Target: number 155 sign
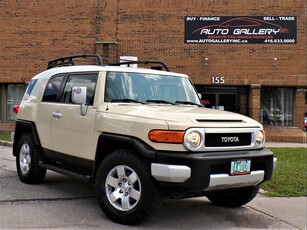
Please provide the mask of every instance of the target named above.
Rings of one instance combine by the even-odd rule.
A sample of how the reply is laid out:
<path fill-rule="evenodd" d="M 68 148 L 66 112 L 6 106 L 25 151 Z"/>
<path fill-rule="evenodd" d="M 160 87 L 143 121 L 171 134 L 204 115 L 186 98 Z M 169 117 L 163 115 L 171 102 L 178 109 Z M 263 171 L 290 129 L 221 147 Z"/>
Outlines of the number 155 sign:
<path fill-rule="evenodd" d="M 211 79 L 211 83 L 214 84 L 222 84 L 220 85 L 225 84 L 225 78 L 223 77 L 216 76 L 212 76 Z"/>

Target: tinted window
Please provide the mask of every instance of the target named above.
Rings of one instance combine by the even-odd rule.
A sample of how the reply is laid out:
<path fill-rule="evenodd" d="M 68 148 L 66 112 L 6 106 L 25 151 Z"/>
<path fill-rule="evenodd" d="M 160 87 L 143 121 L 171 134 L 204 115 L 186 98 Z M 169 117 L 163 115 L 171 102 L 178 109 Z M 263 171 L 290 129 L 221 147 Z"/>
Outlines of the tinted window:
<path fill-rule="evenodd" d="M 46 87 L 42 102 L 43 101 L 46 102 L 55 102 L 59 101 L 60 91 L 61 93 L 61 87 L 64 77 L 63 75 L 59 75 L 61 76 L 56 76 L 51 79 L 50 80 Z"/>
<path fill-rule="evenodd" d="M 91 105 L 93 105 L 95 90 L 97 79 L 97 74 L 73 74 L 69 76 L 65 86 L 61 102 L 68 103 L 73 103 L 72 100 L 72 88 L 77 86 L 82 87 L 87 87 L 87 99 L 86 104 Z"/>

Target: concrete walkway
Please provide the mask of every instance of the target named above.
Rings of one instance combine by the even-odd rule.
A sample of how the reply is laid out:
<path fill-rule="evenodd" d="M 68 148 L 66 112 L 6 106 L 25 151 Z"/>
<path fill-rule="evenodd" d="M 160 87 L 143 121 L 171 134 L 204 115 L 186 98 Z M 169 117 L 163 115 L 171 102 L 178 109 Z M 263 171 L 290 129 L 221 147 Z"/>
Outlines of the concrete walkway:
<path fill-rule="evenodd" d="M 244 223 L 246 223 L 245 229 L 307 229 L 306 216 L 307 218 L 307 197 L 266 197 L 260 193 L 254 200 L 245 206 L 251 210 L 245 209 L 237 209 L 237 211 L 247 218 Z M 16 176 L 15 159 L 12 155 L 12 148 L 7 146 L 1 146 L 0 142 L 0 185 L 1 189 L 0 194 L 0 209 L 0 230 L 9 226 L 15 228 L 24 228 L 17 225 L 10 226 L 14 220 L 7 219 L 15 212 L 20 213 L 20 210 L 16 211 L 13 207 L 18 207 L 11 204 L 12 200 L 12 195 L 14 199 L 27 200 L 34 200 L 35 191 L 47 187 L 46 190 L 37 192 L 40 199 L 46 195 L 53 196 L 63 190 L 63 186 L 58 190 L 54 188 L 56 185 L 48 187 L 48 183 L 42 186 L 38 185 L 33 191 L 31 186 L 20 183 Z M 188 212 L 196 212 L 192 215 L 202 215 L 202 218 L 211 218 L 209 214 L 203 214 L 208 212 L 225 213 L 220 217 L 223 219 L 223 215 L 230 215 L 231 210 L 218 208 L 211 206 L 197 206 L 199 200 L 209 202 L 204 198 L 196 198 L 195 204 L 184 201 L 179 202 L 173 201 L 166 201 L 176 206 L 179 204 L 188 205 L 183 210 L 191 206 L 195 205 L 199 208 L 192 209 Z M 63 177 L 66 181 L 70 180 L 64 190 L 68 195 L 74 194 L 76 190 L 81 191 L 85 190 L 81 197 L 84 197 L 84 194 L 90 194 L 88 199 L 94 197 L 89 188 L 91 187 L 83 186 L 81 187 L 80 183 Z M 214 228 L 226 229 L 242 229 L 243 224 L 239 217 L 234 217 L 233 223 L 239 223 L 238 228 L 226 227 L 223 223 L 225 222 L 220 220 L 220 225 L 217 225 L 213 217 L 212 222 L 208 222 L 207 226 Z M 173 229 L 182 229 L 175 227 L 176 225 L 166 218 L 164 225 L 157 224 L 164 218 L 162 214 L 150 222 L 155 229 L 157 226 L 164 227 L 168 226 Z M 268 142 L 265 147 L 306 147 L 306 144 L 296 143 L 276 143 Z M 35 228 L 35 220 L 30 220 L 34 225 L 30 224 L 26 228 Z M 189 222 L 185 227 L 191 226 L 195 229 L 198 229 L 199 225 L 192 226 Z M 48 210 L 55 210 L 57 207 L 51 208 L 51 205 Z M 55 217 L 55 223 L 58 223 L 58 217 Z M 38 203 L 33 209 L 39 207 L 40 203 Z M 63 225 L 58 225 L 63 227 L 67 220 L 63 221 Z M 66 229 L 71 229 L 72 225 L 69 225 Z M 60 175 L 50 173 L 60 178 Z M 30 188 L 32 192 L 25 192 Z M 59 179 L 58 184 L 63 183 Z M 186 216 L 186 213 L 182 213 L 182 216 Z M 78 190 L 73 187 L 79 186 Z M 93 203 L 91 208 L 96 207 Z M 101 218 L 97 217 L 98 223 Z M 75 203 L 81 200 L 76 199 Z M 84 204 L 78 208 L 83 208 Z M 20 205 L 20 209 L 25 206 Z M 257 224 L 257 218 L 260 222 Z M 62 200 L 64 196 L 60 196 Z M 168 206 L 166 208 L 171 209 Z"/>
<path fill-rule="evenodd" d="M 306 220 L 307 216 L 307 197 L 265 197 L 259 194 L 255 199 L 246 205 L 251 208 L 281 221 L 290 225 L 295 228 L 300 229 L 306 229 L 307 224 Z"/>

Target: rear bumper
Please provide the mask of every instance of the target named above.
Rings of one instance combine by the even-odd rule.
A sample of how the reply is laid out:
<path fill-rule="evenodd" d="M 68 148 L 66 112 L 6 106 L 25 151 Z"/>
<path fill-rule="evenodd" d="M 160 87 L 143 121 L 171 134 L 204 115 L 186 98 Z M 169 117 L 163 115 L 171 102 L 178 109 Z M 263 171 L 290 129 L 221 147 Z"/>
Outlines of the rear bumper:
<path fill-rule="evenodd" d="M 267 180 L 271 179 L 273 170 L 276 166 L 277 160 L 271 151 L 266 149 L 260 149 L 262 150 L 244 151 L 221 152 L 207 153 L 199 153 L 195 154 L 162 152 L 158 152 L 158 162 L 152 163 L 151 166 L 151 174 L 160 184 L 165 191 L 180 196 L 184 196 L 189 194 L 198 193 L 205 191 L 219 190 L 233 188 L 255 186 Z M 231 161 L 238 159 L 251 159 L 251 173 L 247 175 L 230 176 L 230 167 Z"/>

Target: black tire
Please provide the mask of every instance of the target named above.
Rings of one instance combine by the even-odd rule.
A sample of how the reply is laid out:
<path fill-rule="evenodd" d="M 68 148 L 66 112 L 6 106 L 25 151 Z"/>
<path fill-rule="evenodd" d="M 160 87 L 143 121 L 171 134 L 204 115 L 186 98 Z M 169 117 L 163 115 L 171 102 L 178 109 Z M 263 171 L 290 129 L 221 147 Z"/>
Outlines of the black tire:
<path fill-rule="evenodd" d="M 255 186 L 257 187 L 248 187 L 233 189 L 226 190 L 214 192 L 211 192 L 207 194 L 207 198 L 214 204 L 220 206 L 232 208 L 239 207 L 249 202 L 254 199 L 257 194 L 259 190 L 259 186 Z"/>
<path fill-rule="evenodd" d="M 131 150 L 124 149 L 122 150 L 118 150 L 110 154 L 103 160 L 98 169 L 95 184 L 97 198 L 101 208 L 108 218 L 120 224 L 133 225 L 143 222 L 149 218 L 156 212 L 160 205 L 162 198 L 161 194 L 151 177 L 150 171 L 143 161 Z"/>
<path fill-rule="evenodd" d="M 35 145 L 32 135 L 29 133 L 23 135 L 20 139 L 18 143 L 17 150 L 16 162 L 17 172 L 19 177 L 22 182 L 29 184 L 34 184 L 39 183 L 43 181 L 47 170 L 40 167 L 39 164 L 39 155 L 41 154 L 40 149 L 39 147 Z"/>

